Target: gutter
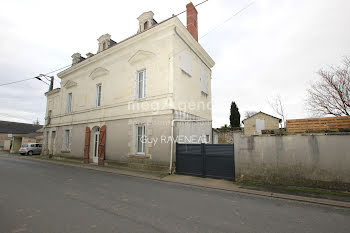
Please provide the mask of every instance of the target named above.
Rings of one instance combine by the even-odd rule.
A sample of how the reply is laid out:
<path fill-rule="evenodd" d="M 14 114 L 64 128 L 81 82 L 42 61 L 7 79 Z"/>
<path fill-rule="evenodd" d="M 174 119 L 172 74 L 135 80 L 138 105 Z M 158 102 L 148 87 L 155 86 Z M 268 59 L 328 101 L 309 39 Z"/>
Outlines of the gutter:
<path fill-rule="evenodd" d="M 171 145 L 170 154 L 169 169 L 169 173 L 167 174 L 171 175 L 172 173 L 172 165 L 173 159 L 174 147 L 175 139 L 173 142 L 174 136 L 174 123 L 177 122 L 212 122 L 212 120 L 179 120 L 173 119 L 171 123 Z"/>

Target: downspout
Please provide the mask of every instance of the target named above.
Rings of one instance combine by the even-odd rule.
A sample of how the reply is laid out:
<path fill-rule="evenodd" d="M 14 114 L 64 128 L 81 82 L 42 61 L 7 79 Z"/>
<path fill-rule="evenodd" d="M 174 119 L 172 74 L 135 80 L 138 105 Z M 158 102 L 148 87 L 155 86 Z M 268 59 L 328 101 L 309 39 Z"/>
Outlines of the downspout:
<path fill-rule="evenodd" d="M 174 152 L 174 143 L 177 141 L 172 139 L 174 139 L 174 123 L 177 122 L 212 122 L 212 120 L 183 120 L 177 119 L 179 120 L 173 119 L 171 123 L 171 143 L 170 154 L 169 171 L 169 175 L 173 174 L 172 173 L 173 154 Z"/>

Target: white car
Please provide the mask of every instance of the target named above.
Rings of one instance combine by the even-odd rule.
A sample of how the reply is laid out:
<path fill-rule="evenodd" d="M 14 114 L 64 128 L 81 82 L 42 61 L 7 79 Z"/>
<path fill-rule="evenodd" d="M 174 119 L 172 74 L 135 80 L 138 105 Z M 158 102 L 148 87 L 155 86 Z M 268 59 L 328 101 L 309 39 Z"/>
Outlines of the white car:
<path fill-rule="evenodd" d="M 24 154 L 30 155 L 37 154 L 41 154 L 42 148 L 42 144 L 40 143 L 25 143 L 27 144 L 23 144 L 20 149 L 19 152 L 22 155 L 26 155 Z"/>

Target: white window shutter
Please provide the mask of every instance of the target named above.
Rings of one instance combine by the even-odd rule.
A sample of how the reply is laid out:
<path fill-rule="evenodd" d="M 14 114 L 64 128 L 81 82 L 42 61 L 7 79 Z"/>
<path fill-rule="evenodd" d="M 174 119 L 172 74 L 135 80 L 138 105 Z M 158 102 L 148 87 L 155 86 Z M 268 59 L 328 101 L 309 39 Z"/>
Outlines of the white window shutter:
<path fill-rule="evenodd" d="M 180 54 L 180 68 L 186 73 L 191 76 L 192 76 L 192 73 L 193 59 L 191 55 L 188 51 L 182 51 Z"/>
<path fill-rule="evenodd" d="M 206 93 L 204 94 L 209 94 L 209 80 L 208 73 L 205 68 L 206 67 L 201 66 L 200 71 L 200 88 L 201 92 Z"/>

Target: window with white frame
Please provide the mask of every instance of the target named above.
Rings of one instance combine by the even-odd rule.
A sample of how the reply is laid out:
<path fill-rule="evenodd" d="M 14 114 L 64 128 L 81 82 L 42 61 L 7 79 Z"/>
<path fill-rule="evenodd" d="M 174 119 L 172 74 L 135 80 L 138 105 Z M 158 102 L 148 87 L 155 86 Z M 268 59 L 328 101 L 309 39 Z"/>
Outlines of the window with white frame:
<path fill-rule="evenodd" d="M 145 153 L 145 134 L 146 136 L 145 131 L 146 130 L 145 125 L 137 125 L 137 130 L 136 134 L 137 134 L 136 140 L 137 140 L 136 146 L 136 150 L 137 154 L 139 154 L 144 155 Z"/>
<path fill-rule="evenodd" d="M 66 113 L 71 113 L 72 111 L 72 93 L 68 93 L 67 95 L 66 108 Z"/>
<path fill-rule="evenodd" d="M 69 150 L 70 140 L 70 130 L 65 130 L 64 133 L 64 150 L 67 151 Z"/>
<path fill-rule="evenodd" d="M 102 106 L 101 105 L 101 98 L 102 88 L 102 84 L 97 84 L 96 87 L 96 107 Z"/>
<path fill-rule="evenodd" d="M 146 96 L 146 70 L 142 70 L 137 72 L 136 85 L 136 95 L 138 99 L 145 98 Z"/>

